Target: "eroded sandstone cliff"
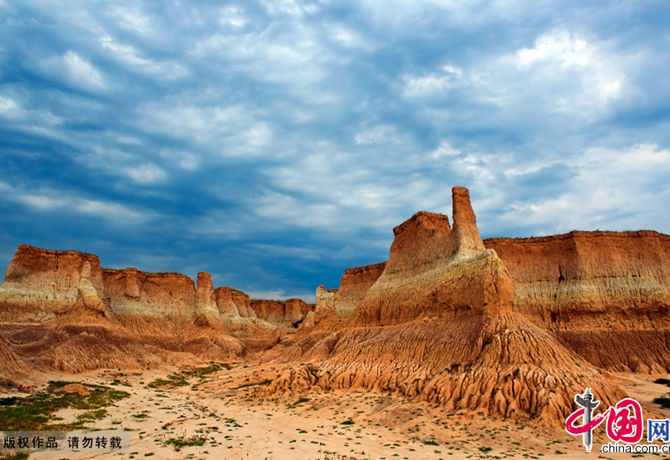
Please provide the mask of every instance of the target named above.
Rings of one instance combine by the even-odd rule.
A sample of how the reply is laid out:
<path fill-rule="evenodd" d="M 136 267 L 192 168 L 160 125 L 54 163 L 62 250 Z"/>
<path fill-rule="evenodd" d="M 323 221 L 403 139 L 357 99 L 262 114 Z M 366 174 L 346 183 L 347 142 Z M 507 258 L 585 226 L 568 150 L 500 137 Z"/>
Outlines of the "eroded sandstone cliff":
<path fill-rule="evenodd" d="M 342 322 L 333 321 L 332 313 L 336 313 L 325 290 L 317 289 L 317 306 L 311 331 L 273 349 L 266 357 L 288 363 L 285 373 L 261 392 L 270 393 L 309 389 L 360 388 L 393 391 L 439 404 L 456 413 L 472 413 L 505 418 L 536 418 L 550 424 L 560 424 L 572 409 L 574 394 L 589 386 L 610 403 L 623 396 L 623 392 L 600 372 L 562 344 L 551 334 L 514 311 L 514 281 L 494 251 L 485 248 L 477 229 L 467 190 L 457 187 L 452 191 L 454 228 L 449 227 L 448 217 L 421 211 L 393 231 L 395 236 L 389 259 L 382 273 L 357 306 L 349 320 Z M 320 311 L 324 313 L 320 321 L 316 318 Z M 310 364 L 296 367 L 295 362 Z"/>
<path fill-rule="evenodd" d="M 667 310 L 670 305 L 670 236 L 651 231 L 619 232 L 588 232 L 574 231 L 567 234 L 536 238 L 500 238 L 485 240 L 485 246 L 494 250 L 504 262 L 514 280 L 516 288 L 515 308 L 535 323 L 553 332 L 566 344 L 593 364 L 610 370 L 644 372 L 670 372 L 670 317 Z"/>
<path fill-rule="evenodd" d="M 79 293 L 79 282 L 85 263 L 89 264 L 90 284 L 99 292 L 103 291 L 102 270 L 97 256 L 74 251 L 52 251 L 21 244 L 7 269 L 4 282 L 0 287 L 0 322 L 44 322 L 54 319 L 77 300 Z"/>
<path fill-rule="evenodd" d="M 341 279 L 339 288 L 333 299 L 334 307 L 341 319 L 347 319 L 352 315 L 355 308 L 363 299 L 370 288 L 377 280 L 381 275 L 384 270 L 386 262 L 346 269 Z"/>
<path fill-rule="evenodd" d="M 29 363 L 67 372 L 79 372 L 100 367 L 138 368 L 153 367 L 165 362 L 177 364 L 197 364 L 212 360 L 223 360 L 241 356 L 247 352 L 267 349 L 279 341 L 280 334 L 276 326 L 258 319 L 249 304 L 248 296 L 240 291 L 224 287 L 214 290 L 209 273 L 198 273 L 197 286 L 191 278 L 177 273 L 148 273 L 132 268 L 122 270 L 102 269 L 97 256 L 73 251 L 54 251 L 21 245 L 7 271 L 5 283 L 0 287 L 0 331 L 7 339 L 10 352 Z"/>
<path fill-rule="evenodd" d="M 293 330 L 299 326 L 305 318 L 309 311 L 313 311 L 313 307 L 310 307 L 304 300 L 295 298 L 284 301 L 266 300 L 254 300 L 250 305 L 251 309 L 256 313 L 257 317 L 277 326 L 287 330 Z"/>

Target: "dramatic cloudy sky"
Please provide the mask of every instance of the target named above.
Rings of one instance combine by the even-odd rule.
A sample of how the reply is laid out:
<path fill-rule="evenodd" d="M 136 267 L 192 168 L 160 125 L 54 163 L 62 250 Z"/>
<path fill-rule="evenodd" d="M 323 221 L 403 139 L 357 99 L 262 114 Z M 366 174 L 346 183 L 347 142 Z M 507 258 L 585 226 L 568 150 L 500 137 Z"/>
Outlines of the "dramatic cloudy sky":
<path fill-rule="evenodd" d="M 455 184 L 469 187 L 483 237 L 543 235 L 579 229 L 653 229 L 670 234 L 670 4 L 667 0 L 573 1 L 466 1 L 452 0 L 274 1 L 0 0 L 0 265 L 6 268 L 19 242 L 54 249 L 74 249 L 98 254 L 104 267 L 134 266 L 147 271 L 211 272 L 216 285 L 234 286 L 256 297 L 313 299 L 316 286 L 337 287 L 344 268 L 386 260 L 394 227 L 421 209 L 451 214 L 450 190 Z"/>

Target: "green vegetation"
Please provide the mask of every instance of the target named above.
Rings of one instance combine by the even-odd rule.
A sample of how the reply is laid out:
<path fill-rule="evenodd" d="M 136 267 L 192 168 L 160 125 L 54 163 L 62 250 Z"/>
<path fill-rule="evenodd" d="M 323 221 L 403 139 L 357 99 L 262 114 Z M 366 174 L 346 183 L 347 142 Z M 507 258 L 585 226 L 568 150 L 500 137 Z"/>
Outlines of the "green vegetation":
<path fill-rule="evenodd" d="M 347 420 L 346 420 L 340 423 L 342 425 L 353 425 L 356 423 L 353 420 L 349 419 Z"/>
<path fill-rule="evenodd" d="M 275 302 L 285 306 L 285 302 L 286 303 L 284 300 L 264 299 L 257 299 L 253 298 L 255 299 L 250 299 L 250 304 L 252 304 L 265 301 L 271 302 Z"/>
<path fill-rule="evenodd" d="M 107 415 L 107 411 L 104 409 L 97 409 L 99 410 L 89 411 L 81 414 L 77 416 L 77 419 L 81 421 L 86 421 L 101 420 Z"/>
<path fill-rule="evenodd" d="M 288 409 L 293 409 L 300 405 L 310 401 L 310 399 L 305 397 L 302 397 L 293 403 L 287 404 L 286 407 Z"/>
<path fill-rule="evenodd" d="M 202 368 L 194 368 L 195 371 L 193 375 L 197 377 L 202 378 L 209 374 L 219 371 L 223 369 L 228 370 L 232 369 L 230 365 L 225 363 L 219 363 L 211 362 L 209 366 Z"/>
<path fill-rule="evenodd" d="M 438 442 L 433 439 L 429 440 L 423 441 L 423 444 L 426 445 L 438 446 L 439 444 Z"/>
<path fill-rule="evenodd" d="M 14 454 L 10 454 L 0 455 L 0 460 L 27 460 L 29 457 L 29 453 L 12 453 Z"/>
<path fill-rule="evenodd" d="M 233 389 L 238 389 L 255 386 L 260 386 L 269 384 L 273 381 L 270 379 L 266 379 L 260 382 L 251 383 L 243 384 Z"/>
<path fill-rule="evenodd" d="M 172 374 L 165 379 L 158 378 L 146 385 L 146 387 L 156 389 L 156 388 L 165 387 L 172 388 L 190 385 L 184 375 L 179 373 L 174 373 L 176 374 Z"/>
<path fill-rule="evenodd" d="M 24 398 L 4 398 L 0 404 L 0 425 L 4 431 L 61 431 L 82 429 L 86 421 L 102 419 L 107 413 L 103 408 L 131 395 L 126 392 L 112 389 L 104 386 L 88 384 L 80 384 L 88 388 L 88 393 L 84 395 L 58 392 L 64 386 L 79 382 L 50 381 L 46 389 Z M 79 415 L 77 422 L 66 424 L 51 423 L 57 420 L 54 415 L 58 410 L 71 408 L 90 411 Z"/>
<path fill-rule="evenodd" d="M 207 435 L 197 436 L 186 437 L 170 438 L 164 440 L 163 443 L 165 446 L 172 445 L 176 451 L 180 451 L 182 448 L 192 446 L 202 446 L 206 443 Z"/>
<path fill-rule="evenodd" d="M 494 448 L 483 446 L 482 446 L 478 448 L 482 453 L 488 453 L 492 451 L 493 449 Z"/>
<path fill-rule="evenodd" d="M 670 386 L 670 379 L 663 378 L 659 378 L 654 381 L 654 383 L 661 384 L 668 386 Z"/>
<path fill-rule="evenodd" d="M 223 420 L 225 424 L 226 427 L 239 428 L 243 427 L 234 419 L 232 418 L 224 418 Z"/>
<path fill-rule="evenodd" d="M 666 396 L 655 398 L 652 403 L 658 404 L 662 407 L 668 409 L 666 408 L 670 408 L 670 399 L 666 394 Z"/>

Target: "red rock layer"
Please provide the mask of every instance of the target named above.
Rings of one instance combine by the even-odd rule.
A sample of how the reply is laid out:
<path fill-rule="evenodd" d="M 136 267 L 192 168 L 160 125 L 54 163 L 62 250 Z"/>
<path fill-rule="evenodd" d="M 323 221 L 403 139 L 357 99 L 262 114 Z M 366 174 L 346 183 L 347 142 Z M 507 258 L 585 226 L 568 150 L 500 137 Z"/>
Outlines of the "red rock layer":
<path fill-rule="evenodd" d="M 374 284 L 381 275 L 387 263 L 381 263 L 346 269 L 341 279 L 340 286 L 334 298 L 334 307 L 341 319 L 346 319 L 351 316 L 356 306 L 362 301 L 370 287 Z"/>
<path fill-rule="evenodd" d="M 199 273 L 197 287 L 190 277 L 175 273 L 146 273 L 133 268 L 122 270 L 101 269 L 97 256 L 71 251 L 53 251 L 21 245 L 8 269 L 5 282 L 0 288 L 0 321 L 27 324 L 20 343 L 9 341 L 10 351 L 15 350 L 24 361 L 54 369 L 75 372 L 109 366 L 133 368 L 151 367 L 163 361 L 195 364 L 212 359 L 222 360 L 240 356 L 248 351 L 265 350 L 280 341 L 277 327 L 256 318 L 245 293 L 228 288 L 214 289 L 209 273 Z M 44 337 L 50 337 L 48 344 L 44 344 Z"/>
<path fill-rule="evenodd" d="M 217 306 L 221 317 L 230 319 L 239 318 L 256 318 L 256 315 L 250 305 L 250 300 L 248 295 L 241 291 L 228 287 L 220 287 L 216 289 L 215 294 Z"/>
<path fill-rule="evenodd" d="M 667 313 L 670 305 L 670 236 L 651 231 L 621 232 L 587 232 L 575 231 L 567 234 L 539 238 L 491 239 L 485 241 L 486 247 L 494 249 L 507 267 L 516 284 L 515 308 L 537 324 L 553 332 L 566 344 L 593 364 L 610 370 L 644 372 L 670 372 L 670 318 Z"/>
<path fill-rule="evenodd" d="M 46 250 L 26 245 L 20 245 L 6 272 L 5 281 L 0 288 L 0 321 L 11 322 L 43 322 L 55 319 L 59 313 L 75 302 L 78 296 L 78 288 L 84 264 L 88 263 L 90 267 L 90 282 L 97 291 L 102 292 L 103 288 L 102 273 L 98 256 L 74 251 L 56 251 Z"/>
<path fill-rule="evenodd" d="M 255 300 L 251 303 L 251 307 L 258 317 L 270 323 L 285 329 L 291 330 L 296 328 L 304 319 L 308 312 L 313 310 L 302 299 L 289 299 L 285 301 L 263 300 Z"/>
<path fill-rule="evenodd" d="M 584 360 L 566 348 L 551 334 L 541 329 L 513 310 L 514 282 L 495 252 L 485 249 L 478 232 L 466 188 L 455 188 L 453 192 L 454 228 L 450 228 L 446 216 L 421 212 L 394 230 L 395 239 L 384 271 L 346 322 L 334 324 L 328 314 L 319 322 L 316 315 L 330 309 L 328 296 L 321 286 L 317 293 L 317 310 L 312 331 L 276 348 L 270 356 L 287 363 L 311 363 L 297 368 L 290 364 L 282 376 L 260 392 L 268 393 L 316 388 L 324 389 L 359 388 L 393 391 L 439 404 L 454 411 L 506 418 L 535 418 L 552 425 L 561 425 L 572 410 L 574 395 L 589 386 L 608 405 L 625 394 Z"/>
<path fill-rule="evenodd" d="M 0 335 L 0 387 L 16 387 L 20 386 L 19 381 L 24 377 L 29 374 L 30 368 L 11 350 L 10 346 L 4 338 Z"/>

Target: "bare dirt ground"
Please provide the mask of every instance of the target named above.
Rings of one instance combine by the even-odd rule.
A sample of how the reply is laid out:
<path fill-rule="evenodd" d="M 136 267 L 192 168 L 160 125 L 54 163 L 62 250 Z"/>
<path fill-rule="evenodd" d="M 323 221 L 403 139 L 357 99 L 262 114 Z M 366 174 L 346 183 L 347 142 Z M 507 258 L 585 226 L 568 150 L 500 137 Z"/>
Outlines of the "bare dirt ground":
<path fill-rule="evenodd" d="M 579 437 L 572 437 L 561 428 L 539 428 L 528 425 L 447 415 L 438 407 L 411 401 L 399 396 L 370 392 L 308 392 L 269 399 L 254 395 L 264 382 L 276 377 L 280 369 L 269 365 L 259 366 L 239 364 L 228 370 L 222 370 L 202 377 L 192 376 L 187 378 L 188 385 L 147 387 L 158 378 L 166 378 L 179 370 L 131 372 L 98 371 L 80 375 L 41 375 L 32 383 L 38 385 L 49 380 L 64 380 L 105 385 L 129 392 L 131 396 L 108 407 L 105 418 L 87 423 L 87 429 L 124 430 L 131 432 L 131 450 L 126 453 L 33 453 L 31 459 L 161 459 L 365 459 L 385 460 L 400 459 L 562 459 L 629 458 L 629 454 L 600 454 L 600 448 L 607 440 L 603 425 L 595 431 L 593 452 L 586 453 Z M 644 417 L 670 418 L 670 411 L 652 403 L 653 398 L 666 394 L 670 388 L 652 382 L 657 376 L 620 374 L 620 385 L 643 405 Z M 185 446 L 177 450 L 169 439 L 188 439 L 194 436 L 206 437 L 202 446 Z M 66 409 L 56 414 L 67 422 L 79 415 L 77 410 Z M 667 456 L 649 454 L 648 458 L 667 458 Z"/>

